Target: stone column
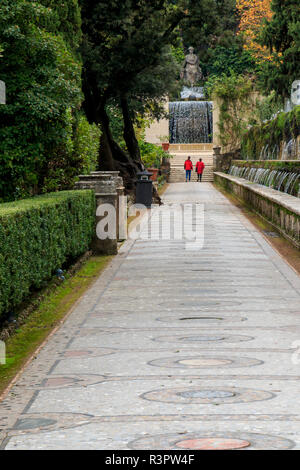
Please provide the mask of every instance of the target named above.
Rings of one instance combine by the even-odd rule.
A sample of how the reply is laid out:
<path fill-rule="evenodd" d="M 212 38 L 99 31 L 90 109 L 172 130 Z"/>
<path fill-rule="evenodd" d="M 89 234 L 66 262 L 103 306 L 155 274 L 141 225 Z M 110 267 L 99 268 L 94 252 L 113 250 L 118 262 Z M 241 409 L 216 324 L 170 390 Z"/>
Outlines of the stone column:
<path fill-rule="evenodd" d="M 103 204 L 110 204 L 115 208 L 116 214 L 116 235 L 113 239 L 109 238 L 103 240 L 99 239 L 96 233 L 92 244 L 92 248 L 95 253 L 109 255 L 117 253 L 117 243 L 121 233 L 125 233 L 123 225 L 120 231 L 120 224 L 124 225 L 126 221 L 125 216 L 120 219 L 120 201 L 119 197 L 124 195 L 123 179 L 119 176 L 119 172 L 110 172 L 101 171 L 97 172 L 93 172 L 89 175 L 79 175 L 79 181 L 75 185 L 75 189 L 83 190 L 86 189 L 91 189 L 95 191 L 97 209 Z M 97 215 L 96 218 L 96 226 L 102 220 L 103 216 Z"/>

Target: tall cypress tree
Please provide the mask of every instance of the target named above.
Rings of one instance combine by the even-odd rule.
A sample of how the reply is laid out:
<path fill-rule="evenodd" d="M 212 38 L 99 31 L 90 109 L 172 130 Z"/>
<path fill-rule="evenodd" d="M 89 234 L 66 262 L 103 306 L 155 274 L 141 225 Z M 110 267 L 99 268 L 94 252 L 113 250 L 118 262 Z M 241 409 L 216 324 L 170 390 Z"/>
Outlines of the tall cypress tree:
<path fill-rule="evenodd" d="M 260 78 L 264 91 L 269 92 L 274 90 L 281 96 L 286 97 L 290 95 L 290 89 L 293 81 L 300 78 L 300 7 L 299 0 L 273 0 L 271 6 L 274 15 L 270 21 L 266 21 L 261 36 L 261 43 L 269 48 L 272 54 L 272 60 L 264 63 L 260 74 Z"/>

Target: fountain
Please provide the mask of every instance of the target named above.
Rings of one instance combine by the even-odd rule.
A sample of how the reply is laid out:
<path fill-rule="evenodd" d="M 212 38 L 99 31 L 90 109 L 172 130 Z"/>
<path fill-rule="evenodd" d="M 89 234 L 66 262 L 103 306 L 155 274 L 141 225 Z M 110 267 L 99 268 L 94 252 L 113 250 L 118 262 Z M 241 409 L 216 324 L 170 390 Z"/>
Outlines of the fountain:
<path fill-rule="evenodd" d="M 212 130 L 213 126 L 212 121 L 212 102 L 204 101 L 178 101 L 169 103 L 170 117 L 170 143 L 208 143 L 212 142 Z"/>
<path fill-rule="evenodd" d="M 294 196 L 300 197 L 300 170 L 296 171 L 291 171 L 283 169 L 278 170 L 261 168 L 253 167 L 241 167 L 233 165 L 230 168 L 229 173 L 230 175 L 246 179 L 246 180 L 269 187 L 278 191 L 281 191 Z"/>
<path fill-rule="evenodd" d="M 181 76 L 185 83 L 180 98 L 187 101 L 177 101 L 169 103 L 169 109 L 170 119 L 169 123 L 170 139 L 170 144 L 181 144 L 208 143 L 212 142 L 213 125 L 212 110 L 212 101 L 204 101 L 204 91 L 202 87 L 195 86 L 196 82 L 202 78 L 202 73 L 199 64 L 198 58 L 194 53 L 194 49 L 189 47 L 189 54 L 186 56 Z"/>

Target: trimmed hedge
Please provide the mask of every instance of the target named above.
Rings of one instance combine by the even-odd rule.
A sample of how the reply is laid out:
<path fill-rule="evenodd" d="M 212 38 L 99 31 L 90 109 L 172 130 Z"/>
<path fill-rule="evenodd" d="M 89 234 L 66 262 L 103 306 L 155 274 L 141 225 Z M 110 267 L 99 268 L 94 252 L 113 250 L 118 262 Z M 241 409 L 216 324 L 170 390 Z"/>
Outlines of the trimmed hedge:
<path fill-rule="evenodd" d="M 29 295 L 32 290 L 41 288 L 64 263 L 79 256 L 89 248 L 95 229 L 95 217 L 96 211 L 95 196 L 93 191 L 62 191 L 15 202 L 0 204 L 0 318 L 18 306 Z"/>

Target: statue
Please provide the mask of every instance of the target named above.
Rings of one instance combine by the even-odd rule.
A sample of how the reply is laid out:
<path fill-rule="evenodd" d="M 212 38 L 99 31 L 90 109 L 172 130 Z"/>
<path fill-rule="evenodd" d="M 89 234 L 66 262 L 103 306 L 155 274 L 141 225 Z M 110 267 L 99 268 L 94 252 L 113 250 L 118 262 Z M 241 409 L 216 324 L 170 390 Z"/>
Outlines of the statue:
<path fill-rule="evenodd" d="M 294 106 L 296 106 L 300 104 L 300 80 L 295 80 L 292 84 L 291 97 L 291 101 Z"/>
<path fill-rule="evenodd" d="M 202 73 L 201 69 L 199 65 L 199 61 L 198 57 L 194 53 L 194 48 L 190 46 L 189 50 L 189 54 L 185 57 L 185 61 L 183 65 L 183 68 L 181 72 L 181 79 L 183 79 L 188 85 L 193 86 L 202 78 Z"/>

